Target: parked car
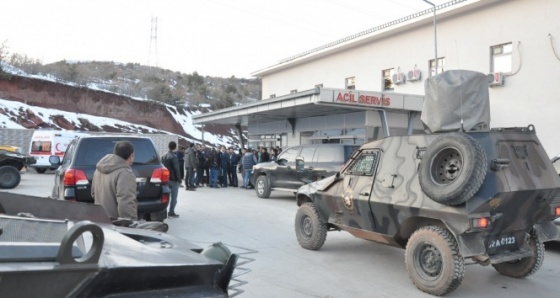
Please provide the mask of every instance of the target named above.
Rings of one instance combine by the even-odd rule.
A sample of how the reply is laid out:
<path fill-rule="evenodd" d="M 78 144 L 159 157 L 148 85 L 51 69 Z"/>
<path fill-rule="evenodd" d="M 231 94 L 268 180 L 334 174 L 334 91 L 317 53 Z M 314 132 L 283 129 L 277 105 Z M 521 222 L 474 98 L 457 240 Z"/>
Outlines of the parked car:
<path fill-rule="evenodd" d="M 258 197 L 263 198 L 268 198 L 272 190 L 286 191 L 296 193 L 298 188 L 307 183 L 319 180 L 332 175 L 340 171 L 348 157 L 360 146 L 354 145 L 332 144 L 314 144 L 290 147 L 282 151 L 277 161 L 266 162 L 255 165 L 251 177 L 251 182 L 254 186 Z M 306 166 L 300 173 L 296 172 L 295 164 L 298 157 L 300 157 L 306 162 Z"/>
<path fill-rule="evenodd" d="M 167 218 L 166 209 L 169 203 L 169 196 L 170 190 L 168 186 L 169 172 L 161 163 L 154 145 L 151 139 L 142 137 L 102 136 L 83 136 L 73 140 L 69 145 L 61 161 L 58 156 L 53 156 L 49 159 L 56 166 L 61 165 L 56 171 L 52 197 L 56 199 L 92 203 L 94 202 L 91 193 L 91 185 L 96 166 L 99 160 L 107 154 L 112 153 L 116 143 L 120 141 L 130 141 L 134 148 L 134 162 L 131 167 L 136 177 L 137 184 L 138 218 L 149 220 L 162 220 Z"/>

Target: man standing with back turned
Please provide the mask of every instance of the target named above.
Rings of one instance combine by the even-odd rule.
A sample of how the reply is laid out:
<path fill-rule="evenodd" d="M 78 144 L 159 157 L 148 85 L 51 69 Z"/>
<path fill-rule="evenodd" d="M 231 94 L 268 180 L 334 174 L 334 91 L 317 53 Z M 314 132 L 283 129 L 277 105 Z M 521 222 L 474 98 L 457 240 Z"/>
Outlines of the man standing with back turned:
<path fill-rule="evenodd" d="M 121 141 L 116 144 L 113 150 L 113 154 L 108 154 L 99 161 L 96 166 L 96 170 L 93 177 L 91 194 L 94 199 L 95 204 L 102 206 L 109 218 L 113 221 L 122 219 L 126 220 L 137 221 L 136 178 L 132 171 L 131 166 L 134 160 L 133 145 L 127 141 Z"/>
<path fill-rule="evenodd" d="M 176 218 L 180 216 L 175 213 L 175 209 L 177 202 L 178 193 L 179 185 L 181 182 L 181 175 L 180 171 L 178 158 L 174 151 L 176 151 L 177 146 L 176 142 L 172 141 L 168 144 L 169 151 L 161 157 L 161 161 L 165 167 L 169 170 L 170 175 L 169 180 L 169 186 L 171 190 L 168 217 L 171 218 Z"/>

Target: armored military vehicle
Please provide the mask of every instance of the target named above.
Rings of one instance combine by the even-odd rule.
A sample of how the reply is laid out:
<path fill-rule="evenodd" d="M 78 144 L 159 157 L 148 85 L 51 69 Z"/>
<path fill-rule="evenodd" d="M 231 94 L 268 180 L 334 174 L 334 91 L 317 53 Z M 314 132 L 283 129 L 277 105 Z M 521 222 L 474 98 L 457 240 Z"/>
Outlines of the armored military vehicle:
<path fill-rule="evenodd" d="M 149 230 L 113 226 L 101 206 L 78 202 L 72 202 L 5 193 L 0 193 L 0 292 L 3 297 L 228 297 L 228 288 L 238 256 L 230 252 L 228 248 L 218 243 L 203 249 L 186 240 L 164 233 Z"/>
<path fill-rule="evenodd" d="M 483 265 L 491 265 L 501 274 L 519 278 L 528 276 L 536 272 L 544 261 L 544 241 L 560 238 L 552 220 L 560 216 L 560 180 L 538 139 L 534 126 L 489 129 L 488 81 L 485 75 L 468 71 L 449 71 L 426 80 L 426 97 L 423 109 L 422 120 L 429 133 L 421 135 L 391 136 L 365 144 L 352 155 L 345 168 L 334 176 L 301 187 L 297 194 L 298 209 L 295 221 L 295 230 L 298 241 L 303 248 L 314 250 L 320 249 L 326 240 L 327 231 L 344 230 L 357 237 L 398 247 L 405 248 L 405 263 L 410 278 L 418 289 L 433 295 L 444 295 L 453 291 L 461 284 L 465 270 L 465 258 Z M 299 160 L 296 166 L 299 171 L 304 165 L 304 160 Z"/>
<path fill-rule="evenodd" d="M 33 164 L 36 162 L 35 158 L 16 152 L 8 151 L 6 146 L 2 146 L 5 148 L 0 149 L 0 188 L 5 189 L 10 189 L 14 188 L 18 186 L 21 180 L 20 172 L 25 166 Z"/>

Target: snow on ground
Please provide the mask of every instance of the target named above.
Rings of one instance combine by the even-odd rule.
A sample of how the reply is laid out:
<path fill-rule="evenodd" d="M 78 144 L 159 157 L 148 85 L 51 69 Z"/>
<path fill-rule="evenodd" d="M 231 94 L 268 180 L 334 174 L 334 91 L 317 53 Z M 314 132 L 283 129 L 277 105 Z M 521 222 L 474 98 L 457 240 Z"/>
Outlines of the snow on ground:
<path fill-rule="evenodd" d="M 140 133 L 144 130 L 154 133 L 161 133 L 174 134 L 169 132 L 146 126 L 106 117 L 94 116 L 87 114 L 76 113 L 28 105 L 20 102 L 0 99 L 0 107 L 6 114 L 0 113 L 0 128 L 15 128 L 24 129 L 24 127 L 11 120 L 13 114 L 17 115 L 24 111 L 30 110 L 45 123 L 54 126 L 58 126 L 51 120 L 55 116 L 62 116 L 68 121 L 79 126 L 81 119 L 88 121 L 92 125 L 100 127 L 105 126 L 114 127 L 121 130 L 124 126 L 130 133 Z M 183 128 L 187 132 L 192 135 L 195 139 L 187 138 L 180 136 L 190 142 L 199 142 L 202 138 L 202 131 L 192 124 L 192 115 L 188 113 L 184 115 L 179 114 L 174 107 L 168 105 L 167 108 L 174 111 L 169 112 Z M 222 136 L 218 136 L 205 132 L 204 137 L 204 141 L 218 145 L 227 145 L 233 142 L 232 137 Z"/>

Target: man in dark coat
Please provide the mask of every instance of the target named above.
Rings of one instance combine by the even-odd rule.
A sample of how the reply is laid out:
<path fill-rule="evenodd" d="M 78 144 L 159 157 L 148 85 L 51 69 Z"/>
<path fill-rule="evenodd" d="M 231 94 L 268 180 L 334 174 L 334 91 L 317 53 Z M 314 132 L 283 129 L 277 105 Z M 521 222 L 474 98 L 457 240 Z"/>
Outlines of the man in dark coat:
<path fill-rule="evenodd" d="M 265 147 L 261 147 L 260 152 L 259 158 L 258 159 L 258 163 L 266 162 L 270 161 L 269 153 L 267 152 L 267 148 Z"/>
<path fill-rule="evenodd" d="M 206 166 L 206 158 L 207 160 L 206 153 L 206 148 L 204 144 L 202 144 L 199 148 L 197 152 L 198 162 L 199 160 L 198 166 L 196 171 L 195 186 L 196 187 L 201 187 L 204 185 L 202 184 L 207 184 L 208 182 L 204 180 L 205 172 L 205 168 L 206 170 L 206 178 L 207 180 L 209 176 L 208 169 Z"/>
<path fill-rule="evenodd" d="M 185 179 L 186 189 L 191 191 L 195 191 L 196 187 L 194 178 L 195 170 L 198 166 L 198 160 L 196 154 L 195 148 L 194 147 L 194 143 L 189 144 L 189 149 L 187 149 L 185 156 L 185 161 L 186 177 Z"/>
<path fill-rule="evenodd" d="M 230 166 L 230 162 L 229 155 L 226 151 L 226 147 L 222 146 L 220 152 L 220 183 L 222 187 L 227 188 L 228 184 L 228 175 Z"/>
<path fill-rule="evenodd" d="M 228 152 L 230 163 L 229 172 L 228 170 L 229 185 L 234 187 L 238 187 L 237 166 L 239 162 L 240 158 L 238 154 L 237 155 L 233 149 L 234 148 L 230 148 L 229 147 Z"/>
<path fill-rule="evenodd" d="M 176 154 L 178 159 L 179 165 L 181 182 L 184 179 L 185 175 L 184 159 L 185 155 L 185 149 L 183 146 L 179 146 L 179 150 L 176 151 Z M 183 187 L 183 185 L 179 183 L 179 187 Z"/>
<path fill-rule="evenodd" d="M 252 170 L 254 165 L 257 164 L 257 158 L 253 153 L 251 149 L 249 148 L 243 156 L 242 160 L 243 166 L 243 171 L 244 183 L 243 185 L 245 189 L 250 189 L 250 178 Z"/>
<path fill-rule="evenodd" d="M 214 148 L 213 147 L 209 154 L 209 157 L 207 162 L 210 168 L 209 187 L 214 188 L 220 188 L 218 184 L 219 184 L 218 178 L 220 169 L 220 155 L 219 151 Z"/>
<path fill-rule="evenodd" d="M 174 151 L 176 150 L 177 146 L 176 142 L 172 141 L 168 144 L 169 151 L 161 157 L 161 161 L 168 170 L 170 175 L 168 184 L 171 190 L 169 207 L 168 218 L 175 218 L 180 216 L 175 213 L 175 207 L 177 203 L 178 191 L 179 185 L 181 181 L 180 174 L 179 164 L 177 156 Z"/>

